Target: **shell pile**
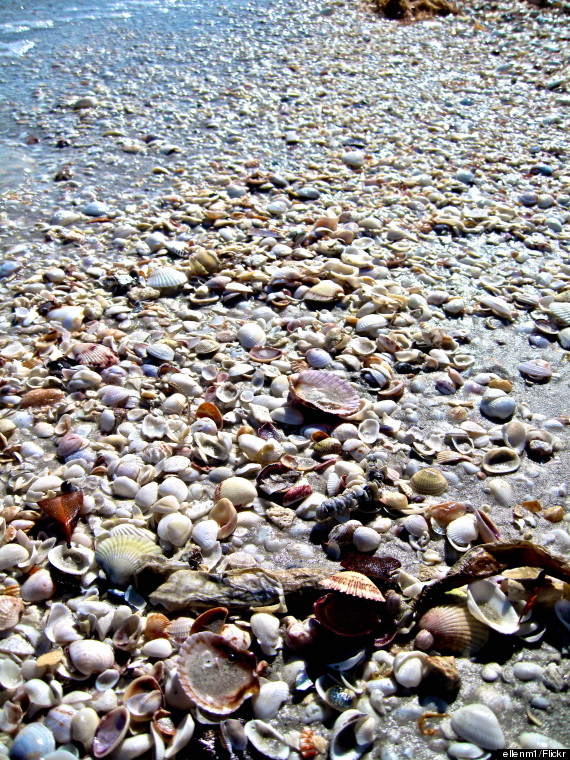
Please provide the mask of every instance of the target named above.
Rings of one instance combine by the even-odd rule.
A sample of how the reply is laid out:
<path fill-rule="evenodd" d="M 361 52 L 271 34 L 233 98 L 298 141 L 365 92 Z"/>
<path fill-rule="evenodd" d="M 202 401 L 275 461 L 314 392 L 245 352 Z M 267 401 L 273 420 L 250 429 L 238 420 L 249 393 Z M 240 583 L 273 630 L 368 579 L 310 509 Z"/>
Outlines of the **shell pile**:
<path fill-rule="evenodd" d="M 115 165 L 116 157 L 97 148 L 100 126 L 134 162 L 151 155 L 162 162 L 138 183 L 100 201 L 77 181 L 61 180 L 55 211 L 9 197 L 3 216 L 0 304 L 0 757 L 14 760 L 94 758 L 254 758 L 319 760 L 484 758 L 496 750 L 570 747 L 567 722 L 560 719 L 570 681 L 570 551 L 568 477 L 570 351 L 569 174 L 564 165 L 562 114 L 570 106 L 568 68 L 554 72 L 567 31 L 553 21 L 543 30 L 543 10 L 505 3 L 417 26 L 380 21 L 360 7 L 318 6 L 311 1 L 298 71 L 288 44 L 277 43 L 288 72 L 261 95 L 244 81 L 190 91 L 221 157 L 196 163 L 194 179 L 176 149 L 150 134 L 141 104 L 123 107 L 145 140 L 116 135 L 104 65 L 96 82 L 104 107 L 93 94 L 47 112 L 63 121 L 52 131 L 95 146 L 92 161 Z M 262 124 L 272 138 L 286 125 L 275 160 L 264 142 L 258 160 L 239 147 L 233 119 Z M 442 49 L 442 35 L 455 60 L 411 97 L 415 63 Z M 488 64 L 488 49 L 501 58 L 475 77 L 468 65 L 472 42 Z M 521 28 L 540 46 L 541 66 L 528 65 Z M 330 37 L 330 45 L 350 44 L 349 52 L 322 59 L 320 47 Z M 243 51 L 256 76 L 268 50 Z M 294 153 L 300 140 L 313 141 L 318 161 Z M 475 94 L 495 104 L 468 111 Z M 511 126 L 524 116 L 524 146 Z M 229 119 L 218 137 L 215 112 Z M 504 39 L 506 26 L 517 40 L 512 49 Z M 271 125 L 261 116 L 276 107 Z"/>

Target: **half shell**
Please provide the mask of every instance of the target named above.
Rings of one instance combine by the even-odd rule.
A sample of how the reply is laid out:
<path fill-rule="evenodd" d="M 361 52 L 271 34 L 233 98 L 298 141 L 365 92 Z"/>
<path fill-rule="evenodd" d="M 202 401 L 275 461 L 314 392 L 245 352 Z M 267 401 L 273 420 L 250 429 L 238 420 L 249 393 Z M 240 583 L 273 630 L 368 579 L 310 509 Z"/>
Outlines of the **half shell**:
<path fill-rule="evenodd" d="M 97 562 L 101 565 L 112 582 L 124 586 L 138 571 L 142 565 L 142 556 L 149 554 L 160 554 L 161 550 L 159 546 L 149 539 L 143 536 L 124 534 L 118 534 L 103 540 L 96 549 L 95 555 Z"/>
<path fill-rule="evenodd" d="M 296 401 L 324 412 L 341 416 L 353 415 L 359 409 L 360 399 L 357 392 L 350 384 L 331 372 L 312 370 L 306 370 L 290 377 L 290 397 L 292 401 Z"/>
<path fill-rule="evenodd" d="M 468 585 L 467 590 L 467 606 L 470 612 L 475 618 L 498 632 L 505 634 L 515 633 L 519 627 L 519 617 L 510 601 L 496 584 L 488 580 L 480 580 Z"/>
<path fill-rule="evenodd" d="M 381 602 L 385 601 L 384 597 L 375 584 L 366 576 L 358 572 L 352 571 L 345 571 L 331 576 L 321 581 L 320 585 L 325 588 L 330 589 L 346 594 L 368 600 Z"/>
<path fill-rule="evenodd" d="M 489 628 L 470 614 L 465 603 L 461 599 L 444 605 L 436 606 L 425 613 L 419 622 L 420 633 L 415 645 L 426 650 L 434 649 L 441 652 L 464 656 L 472 654 L 480 650 L 487 642 L 489 634 Z M 422 632 L 428 632 L 432 638 L 422 636 Z"/>
<path fill-rule="evenodd" d="M 446 491 L 448 487 L 448 482 L 440 471 L 434 468 L 425 468 L 416 472 L 410 479 L 410 484 L 416 493 L 424 495 L 431 495 L 436 496 L 440 495 Z"/>
<path fill-rule="evenodd" d="M 119 363 L 119 358 L 114 351 L 106 346 L 93 343 L 78 343 L 73 348 L 73 352 L 74 356 L 79 363 L 94 370 L 101 370 Z"/>

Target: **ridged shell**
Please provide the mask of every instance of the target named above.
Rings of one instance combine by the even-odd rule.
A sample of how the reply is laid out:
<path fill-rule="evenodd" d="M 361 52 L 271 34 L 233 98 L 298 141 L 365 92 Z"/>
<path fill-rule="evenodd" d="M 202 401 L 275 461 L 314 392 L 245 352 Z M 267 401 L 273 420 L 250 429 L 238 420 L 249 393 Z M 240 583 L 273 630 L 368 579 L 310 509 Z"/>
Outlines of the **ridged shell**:
<path fill-rule="evenodd" d="M 164 615 L 160 613 L 152 613 L 147 616 L 145 627 L 145 634 L 147 638 L 153 640 L 159 638 L 166 638 L 167 635 L 166 630 L 171 621 Z"/>
<path fill-rule="evenodd" d="M 564 327 L 570 327 L 570 302 L 559 302 L 555 301 L 549 306 L 548 312 L 557 323 Z"/>
<path fill-rule="evenodd" d="M 303 296 L 304 300 L 317 302 L 328 303 L 338 300 L 344 296 L 344 289 L 337 283 L 331 280 L 322 280 L 322 281 L 308 289 Z"/>
<path fill-rule="evenodd" d="M 96 559 L 112 582 L 121 585 L 127 584 L 141 567 L 141 558 L 147 554 L 160 554 L 162 549 L 150 540 L 141 536 L 124 534 L 118 534 L 110 537 L 102 541 L 97 548 L 95 554 Z"/>
<path fill-rule="evenodd" d="M 199 249 L 190 256 L 189 261 L 192 272 L 198 275 L 215 272 L 219 267 L 219 260 L 216 254 L 212 251 L 207 251 L 204 249 Z"/>
<path fill-rule="evenodd" d="M 480 411 L 492 419 L 505 420 L 509 419 L 514 413 L 516 409 L 516 403 L 514 399 L 508 396 L 503 391 L 492 389 L 485 394 L 480 403 Z"/>
<path fill-rule="evenodd" d="M 539 359 L 522 362 L 518 366 L 519 372 L 528 380 L 538 383 L 546 382 L 552 377 L 552 366 L 549 362 Z"/>
<path fill-rule="evenodd" d="M 20 618 L 24 611 L 24 605 L 20 598 L 8 596 L 0 596 L 0 632 L 9 630 L 18 624 Z"/>
<path fill-rule="evenodd" d="M 440 495 L 446 491 L 448 487 L 448 482 L 440 471 L 434 468 L 424 468 L 413 474 L 409 482 L 415 492 L 424 495 L 431 495 L 436 496 Z"/>
<path fill-rule="evenodd" d="M 170 266 L 165 266 L 153 270 L 150 274 L 147 280 L 147 286 L 158 289 L 173 289 L 181 287 L 187 283 L 187 276 L 182 272 Z"/>
<path fill-rule="evenodd" d="M 185 693 L 196 705 L 208 713 L 220 716 L 228 715 L 238 709 L 245 699 L 259 691 L 259 683 L 256 671 L 256 659 L 250 652 L 235 647 L 221 636 L 207 631 L 190 635 L 182 645 L 178 659 L 178 678 Z"/>
<path fill-rule="evenodd" d="M 73 348 L 74 356 L 79 363 L 94 370 L 101 370 L 119 363 L 119 358 L 116 353 L 106 346 L 93 343 L 78 343 Z"/>
<path fill-rule="evenodd" d="M 287 760 L 290 754 L 290 749 L 285 738 L 279 733 L 269 724 L 261 720 L 249 720 L 244 727 L 245 733 L 249 741 L 261 755 L 272 760 Z"/>
<path fill-rule="evenodd" d="M 323 349 L 317 348 L 312 348 L 306 351 L 305 357 L 308 365 L 316 369 L 321 369 L 329 365 L 334 360 L 329 353 Z"/>
<path fill-rule="evenodd" d="M 257 495 L 257 490 L 254 483 L 244 478 L 238 477 L 232 477 L 223 481 L 218 486 L 215 493 L 215 500 L 228 499 L 236 507 L 242 507 L 247 506 L 253 502 Z"/>
<path fill-rule="evenodd" d="M 20 404 L 21 408 L 37 407 L 51 405 L 59 402 L 65 397 L 65 393 L 59 389 L 53 388 L 38 388 L 29 391 L 23 395 Z"/>
<path fill-rule="evenodd" d="M 562 347 L 566 350 L 570 350 L 570 327 L 561 330 L 558 335 L 558 339 Z"/>
<path fill-rule="evenodd" d="M 290 377 L 290 395 L 293 400 L 318 409 L 324 412 L 341 416 L 351 415 L 358 411 L 360 404 L 359 395 L 351 385 L 333 373 L 325 371 L 307 370 Z"/>
<path fill-rule="evenodd" d="M 477 521 L 474 515 L 470 514 L 466 514 L 450 522 L 447 527 L 446 532 L 447 538 L 453 547 L 458 551 L 466 551 L 474 540 L 478 537 L 478 530 Z"/>
<path fill-rule="evenodd" d="M 355 328 L 356 333 L 361 334 L 366 334 L 377 335 L 380 329 L 382 329 L 387 326 L 388 322 L 385 316 L 378 314 L 369 314 L 358 319 Z"/>
<path fill-rule="evenodd" d="M 334 575 L 321 581 L 320 585 L 325 588 L 334 590 L 348 595 L 379 602 L 384 601 L 384 597 L 373 581 L 364 575 L 354 571 L 345 571 Z"/>
<path fill-rule="evenodd" d="M 38 722 L 34 722 L 23 727 L 16 736 L 10 750 L 10 760 L 29 760 L 35 758 L 42 758 L 46 755 L 55 751 L 55 740 L 51 731 L 44 725 Z"/>
<path fill-rule="evenodd" d="M 463 601 L 458 601 L 452 603 L 434 607 L 424 614 L 419 621 L 419 628 L 429 632 L 433 638 L 433 643 L 426 648 L 448 653 L 465 656 L 476 653 L 487 643 L 489 632 L 488 627 L 471 615 Z"/>
<path fill-rule="evenodd" d="M 238 340 L 241 346 L 248 351 L 258 346 L 265 346 L 267 338 L 266 331 L 256 322 L 246 322 L 238 329 L 237 334 Z"/>
<path fill-rule="evenodd" d="M 154 343 L 147 346 L 147 355 L 162 362 L 170 362 L 174 360 L 175 352 L 173 348 L 165 343 Z"/>

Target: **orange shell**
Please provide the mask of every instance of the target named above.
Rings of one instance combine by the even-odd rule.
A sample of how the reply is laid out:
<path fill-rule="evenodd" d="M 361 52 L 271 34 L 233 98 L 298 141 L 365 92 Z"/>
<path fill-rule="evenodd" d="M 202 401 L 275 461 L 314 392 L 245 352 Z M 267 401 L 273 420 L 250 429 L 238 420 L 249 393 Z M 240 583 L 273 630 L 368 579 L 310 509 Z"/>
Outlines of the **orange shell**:
<path fill-rule="evenodd" d="M 208 418 L 214 421 L 218 429 L 221 429 L 223 425 L 223 418 L 221 412 L 216 405 L 210 402 L 203 402 L 198 407 L 196 411 L 196 419 L 203 418 Z"/>
<path fill-rule="evenodd" d="M 148 639 L 167 638 L 166 628 L 171 622 L 168 617 L 160 613 L 150 613 L 146 619 L 145 634 Z"/>
<path fill-rule="evenodd" d="M 39 388 L 26 392 L 22 398 L 20 405 L 21 408 L 38 407 L 50 405 L 61 401 L 65 396 L 64 392 L 55 388 Z"/>
<path fill-rule="evenodd" d="M 219 634 L 224 625 L 228 615 L 228 609 L 224 607 L 216 607 L 205 611 L 198 616 L 194 622 L 191 629 L 192 634 L 204 631 L 209 631 Z"/>
<path fill-rule="evenodd" d="M 256 657 L 249 651 L 237 648 L 220 635 L 205 631 L 190 635 L 182 645 L 178 659 L 178 678 L 185 693 L 196 705 L 210 714 L 220 716 L 229 715 L 240 707 L 246 698 L 259 692 L 259 682 L 256 670 Z"/>
<path fill-rule="evenodd" d="M 346 594 L 368 600 L 381 602 L 385 601 L 384 597 L 373 581 L 364 575 L 354 571 L 345 571 L 329 577 L 321 581 L 321 586 Z"/>
<path fill-rule="evenodd" d="M 67 493 L 63 493 L 57 496 L 39 501 L 38 505 L 43 511 L 47 515 L 61 524 L 64 528 L 67 540 L 71 541 L 72 528 L 74 521 L 83 505 L 83 495 L 81 491 L 75 491 Z"/>

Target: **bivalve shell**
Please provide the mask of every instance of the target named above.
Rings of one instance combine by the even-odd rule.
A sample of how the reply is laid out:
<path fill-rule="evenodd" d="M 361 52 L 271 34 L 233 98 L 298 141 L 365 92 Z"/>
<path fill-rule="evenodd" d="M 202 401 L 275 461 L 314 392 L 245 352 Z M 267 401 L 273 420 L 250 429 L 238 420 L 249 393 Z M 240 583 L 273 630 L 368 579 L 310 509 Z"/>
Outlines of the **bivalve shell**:
<path fill-rule="evenodd" d="M 381 602 L 385 601 L 384 597 L 374 582 L 364 575 L 354 571 L 345 571 L 331 576 L 319 582 L 322 587 L 364 599 Z"/>
<path fill-rule="evenodd" d="M 79 343 L 74 345 L 73 351 L 74 356 L 79 363 L 91 369 L 96 371 L 105 369 L 118 363 L 120 359 L 113 350 L 104 345 L 92 343 Z"/>
<path fill-rule="evenodd" d="M 100 673 L 112 667 L 115 661 L 113 649 L 107 644 L 103 642 L 95 640 L 78 640 L 70 643 L 68 650 L 70 658 L 74 667 L 80 672 L 85 675 L 91 675 L 94 673 Z"/>
<path fill-rule="evenodd" d="M 377 725 L 375 719 L 368 715 L 357 710 L 352 709 L 341 713 L 335 723 L 331 732 L 329 753 L 331 760 L 358 760 L 364 753 L 368 751 L 375 738 Z"/>
<path fill-rule="evenodd" d="M 519 469 L 521 462 L 520 458 L 516 451 L 509 447 L 498 447 L 492 449 L 485 453 L 481 466 L 484 472 L 491 475 L 501 475 L 514 472 Z"/>
<path fill-rule="evenodd" d="M 472 542 L 478 538 L 478 528 L 477 521 L 474 515 L 470 514 L 466 514 L 450 522 L 446 529 L 446 536 L 452 546 L 459 552 L 463 552 L 470 548 Z"/>
<path fill-rule="evenodd" d="M 130 714 L 125 706 L 120 706 L 104 715 L 96 729 L 93 740 L 93 754 L 95 758 L 100 758 L 105 757 L 119 747 L 126 735 L 130 725 Z"/>
<path fill-rule="evenodd" d="M 46 726 L 41 723 L 35 722 L 25 726 L 20 730 L 13 743 L 10 750 L 10 760 L 38 760 L 51 752 L 55 751 L 56 744 L 53 734 Z"/>
<path fill-rule="evenodd" d="M 179 288 L 188 282 L 186 274 L 170 266 L 164 266 L 155 269 L 150 273 L 147 282 L 147 286 L 161 290 L 174 290 Z"/>
<path fill-rule="evenodd" d="M 241 346 L 248 351 L 259 346 L 261 347 L 265 346 L 267 338 L 266 331 L 256 322 L 246 322 L 238 329 L 237 334 L 238 340 Z"/>
<path fill-rule="evenodd" d="M 259 693 L 252 698 L 252 702 L 253 712 L 256 718 L 262 720 L 267 720 L 276 716 L 282 704 L 288 700 L 290 695 L 288 684 L 284 681 L 273 681 L 262 684 Z"/>
<path fill-rule="evenodd" d="M 436 496 L 440 495 L 446 491 L 448 487 L 448 482 L 440 471 L 434 468 L 423 468 L 412 475 L 410 479 L 410 484 L 416 493 L 424 495 L 431 495 Z"/>
<path fill-rule="evenodd" d="M 460 708 L 451 715 L 451 728 L 462 738 L 486 749 L 495 750 L 504 748 L 506 743 L 503 733 L 497 718 L 490 708 L 482 704 L 475 703 Z"/>
<path fill-rule="evenodd" d="M 246 723 L 244 727 L 245 733 L 250 743 L 264 756 L 272 760 L 285 760 L 289 757 L 290 749 L 284 737 L 270 725 L 261 720 L 251 720 Z"/>
<path fill-rule="evenodd" d="M 344 289 L 337 283 L 331 280 L 322 280 L 322 281 L 308 289 L 304 294 L 303 299 L 310 302 L 321 303 L 331 303 L 338 300 L 344 296 Z"/>
<path fill-rule="evenodd" d="M 252 503 L 257 496 L 257 490 L 255 484 L 245 478 L 237 477 L 232 477 L 222 481 L 216 489 L 215 500 L 228 499 L 236 508 L 245 507 Z"/>
<path fill-rule="evenodd" d="M 472 616 L 463 600 L 451 598 L 451 603 L 434 607 L 424 614 L 418 623 L 420 631 L 416 640 L 416 646 L 428 650 L 434 649 L 441 652 L 465 656 L 471 655 L 478 651 L 487 643 L 489 635 L 489 628 Z"/>
<path fill-rule="evenodd" d="M 570 327 L 570 302 L 561 302 L 554 301 L 550 305 L 548 312 L 553 319 L 559 324 L 564 327 Z"/>
<path fill-rule="evenodd" d="M 516 410 L 516 403 L 514 399 L 509 396 L 503 391 L 499 389 L 489 389 L 483 397 L 480 403 L 480 412 L 492 419 L 503 420 L 511 419 Z"/>
<path fill-rule="evenodd" d="M 488 580 L 480 580 L 467 585 L 467 605 L 470 612 L 474 617 L 498 632 L 505 634 L 513 634 L 519 629 L 519 616 L 510 601 L 496 584 Z"/>
<path fill-rule="evenodd" d="M 97 562 L 101 565 L 112 582 L 121 585 L 127 584 L 140 568 L 142 563 L 142 556 L 149 554 L 160 554 L 162 549 L 148 538 L 138 535 L 118 534 L 103 540 L 96 549 L 95 555 Z"/>
<path fill-rule="evenodd" d="M 358 411 L 360 404 L 359 395 L 351 385 L 333 373 L 325 371 L 306 370 L 290 377 L 290 395 L 292 401 L 296 401 L 324 412 L 341 416 L 351 415 Z"/>
<path fill-rule="evenodd" d="M 519 372 L 530 382 L 539 383 L 546 383 L 552 376 L 552 365 L 547 361 L 540 359 L 536 359 L 523 362 L 518 365 Z"/>

